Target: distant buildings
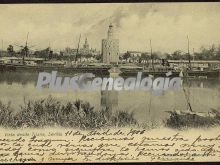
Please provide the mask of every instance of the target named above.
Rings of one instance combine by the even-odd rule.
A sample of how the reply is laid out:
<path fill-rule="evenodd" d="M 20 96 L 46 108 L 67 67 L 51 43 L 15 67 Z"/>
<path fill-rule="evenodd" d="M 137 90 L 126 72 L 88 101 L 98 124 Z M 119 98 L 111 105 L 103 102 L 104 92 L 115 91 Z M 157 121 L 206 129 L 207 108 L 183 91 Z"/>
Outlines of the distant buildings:
<path fill-rule="evenodd" d="M 141 53 L 142 54 L 146 52 L 136 51 L 127 51 L 128 55 L 129 53 L 131 57 L 141 57 Z"/>
<path fill-rule="evenodd" d="M 86 38 L 82 48 L 79 48 L 78 53 L 78 60 L 85 61 L 91 61 L 95 60 L 95 56 L 96 56 L 100 55 L 100 51 L 95 50 L 97 49 L 90 48 L 87 38 Z M 67 47 L 63 52 L 63 54 L 64 56 L 75 57 L 77 53 L 77 49 L 76 48 L 74 49 Z"/>
<path fill-rule="evenodd" d="M 220 67 L 220 61 L 216 60 L 192 60 L 191 62 L 191 66 L 193 69 L 197 69 L 203 71 L 203 70 L 214 69 L 219 69 Z M 170 67 L 175 68 L 187 68 L 189 65 L 189 61 L 187 60 L 168 60 L 168 62 L 170 66 Z"/>
<path fill-rule="evenodd" d="M 102 42 L 102 62 L 105 63 L 118 63 L 119 61 L 119 40 L 114 38 L 114 31 L 113 26 L 111 23 L 109 26 L 107 37 L 107 39 L 103 39 Z"/>
<path fill-rule="evenodd" d="M 87 38 L 86 37 L 85 42 L 83 46 L 84 47 L 79 50 L 79 54 L 83 55 L 84 56 L 90 55 L 91 56 L 92 55 L 93 56 L 101 54 L 100 53 L 100 51 L 95 50 L 97 49 L 90 48 Z"/>
<path fill-rule="evenodd" d="M 84 47 L 80 49 L 80 53 L 85 55 L 90 54 L 90 51 L 88 41 L 86 37 L 85 42 L 83 46 Z"/>
<path fill-rule="evenodd" d="M 121 56 L 123 62 L 127 62 L 138 63 L 147 63 L 145 62 L 149 61 L 150 57 L 150 54 L 147 52 L 139 51 L 128 51 Z"/>

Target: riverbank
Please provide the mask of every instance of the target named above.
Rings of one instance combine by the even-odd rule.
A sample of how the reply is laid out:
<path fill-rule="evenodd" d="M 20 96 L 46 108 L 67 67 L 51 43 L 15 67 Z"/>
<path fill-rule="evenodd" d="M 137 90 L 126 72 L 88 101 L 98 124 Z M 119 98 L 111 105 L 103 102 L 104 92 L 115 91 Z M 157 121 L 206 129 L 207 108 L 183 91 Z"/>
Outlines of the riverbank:
<path fill-rule="evenodd" d="M 73 102 L 68 102 L 63 104 L 58 100 L 49 96 L 48 98 L 36 100 L 35 101 L 29 100 L 25 101 L 24 105 L 20 106 L 19 112 L 13 114 L 14 110 L 11 108 L 10 104 L 6 105 L 0 102 L 0 126 L 8 128 L 21 128 L 26 127 L 35 128 L 40 128 L 50 126 L 57 126 L 70 128 L 91 129 L 97 129 L 111 127 L 121 127 L 135 125 L 138 123 L 134 118 L 133 113 L 129 113 L 124 111 L 118 111 L 113 113 L 112 111 L 107 108 L 100 111 L 95 111 L 93 106 L 91 106 L 89 102 L 85 102 L 81 100 L 77 100 Z"/>

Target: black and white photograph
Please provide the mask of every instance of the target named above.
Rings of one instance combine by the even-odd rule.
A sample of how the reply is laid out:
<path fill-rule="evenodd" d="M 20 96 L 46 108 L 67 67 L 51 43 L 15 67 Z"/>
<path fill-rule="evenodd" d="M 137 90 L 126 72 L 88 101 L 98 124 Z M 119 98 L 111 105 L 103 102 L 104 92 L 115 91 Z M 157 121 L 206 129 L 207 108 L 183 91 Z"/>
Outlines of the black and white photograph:
<path fill-rule="evenodd" d="M 0 131 L 0 137 L 1 163 L 35 163 L 126 162 L 170 162 L 219 161 L 220 153 L 220 29 L 220 2 L 188 2 L 182 3 L 160 3 L 98 3 L 52 4 L 0 4 Z"/>

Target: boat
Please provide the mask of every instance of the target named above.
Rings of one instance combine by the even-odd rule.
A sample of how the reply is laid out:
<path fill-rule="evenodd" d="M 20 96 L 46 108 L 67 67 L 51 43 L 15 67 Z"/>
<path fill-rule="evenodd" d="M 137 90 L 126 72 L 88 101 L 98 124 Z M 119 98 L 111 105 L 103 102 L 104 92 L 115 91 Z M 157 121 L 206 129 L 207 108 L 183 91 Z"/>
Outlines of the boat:
<path fill-rule="evenodd" d="M 166 126 L 174 128 L 178 128 L 178 129 L 182 128 L 191 127 L 206 127 L 218 125 L 220 124 L 220 115 L 218 110 L 213 110 L 206 112 L 196 112 L 188 110 L 184 111 L 180 110 L 176 110 L 172 111 L 165 111 L 169 113 L 170 113 L 170 117 L 168 118 L 166 122 Z"/>
<path fill-rule="evenodd" d="M 200 112 L 194 111 L 191 105 L 190 100 L 190 96 L 191 95 L 187 94 L 187 88 L 186 90 L 182 84 L 182 87 L 188 108 L 185 110 L 174 109 L 173 111 L 165 111 L 170 114 L 170 115 L 166 122 L 166 126 L 174 128 L 178 128 L 178 129 L 182 128 L 193 127 L 207 127 L 211 126 L 220 125 L 220 111 L 215 109 L 211 109 L 206 112 Z"/>
<path fill-rule="evenodd" d="M 189 49 L 189 40 L 187 35 L 188 43 L 188 49 L 189 61 L 188 66 L 189 66 L 185 71 L 186 85 L 187 89 L 186 90 L 183 84 L 182 87 L 184 95 L 187 105 L 187 109 L 185 110 L 179 110 L 175 109 L 172 111 L 167 111 L 170 115 L 166 122 L 166 126 L 175 128 L 200 127 L 207 127 L 216 125 L 220 125 L 220 112 L 217 110 L 213 109 L 209 110 L 206 112 L 200 112 L 194 111 L 191 105 L 190 100 L 190 92 L 189 94 L 190 87 L 188 83 L 187 84 L 188 80 L 191 76 L 195 76 L 195 73 L 199 73 L 200 77 L 202 72 L 203 74 L 206 72 L 202 71 L 196 71 L 192 69 L 191 64 Z M 204 75 L 202 75 L 202 76 L 206 76 Z"/>
<path fill-rule="evenodd" d="M 134 64 L 128 64 L 124 65 L 120 65 L 119 67 L 121 71 L 125 73 L 128 72 L 136 72 L 144 70 L 143 69 L 143 67 L 138 66 Z"/>
<path fill-rule="evenodd" d="M 120 69 L 121 68 L 116 67 L 112 67 L 112 68 L 108 70 L 109 73 L 111 77 L 118 77 L 120 73 L 121 74 L 122 73 Z"/>

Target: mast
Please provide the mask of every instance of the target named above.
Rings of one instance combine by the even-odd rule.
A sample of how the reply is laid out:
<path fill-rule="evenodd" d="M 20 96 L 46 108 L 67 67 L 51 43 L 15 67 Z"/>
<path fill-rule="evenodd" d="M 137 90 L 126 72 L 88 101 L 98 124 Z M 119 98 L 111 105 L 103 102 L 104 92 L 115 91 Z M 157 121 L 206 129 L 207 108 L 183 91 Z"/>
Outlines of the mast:
<path fill-rule="evenodd" d="M 150 40 L 150 50 L 151 54 L 152 66 L 153 72 L 154 70 L 154 61 L 152 52 L 152 48 L 151 39 Z"/>
<path fill-rule="evenodd" d="M 191 62 L 189 49 L 189 38 L 187 34 L 188 46 L 188 52 L 189 64 L 189 68 L 191 71 Z"/>
<path fill-rule="evenodd" d="M 152 64 L 152 68 L 154 72 L 154 63 L 153 58 L 152 49 L 151 38 L 150 40 L 150 52 Z M 149 116 L 151 113 L 151 106 L 152 100 L 150 99 L 152 99 L 150 94 L 149 107 Z"/>
<path fill-rule="evenodd" d="M 189 95 L 186 94 L 186 91 L 183 84 L 183 89 L 184 93 L 187 103 L 188 106 L 190 111 L 193 112 L 192 107 L 190 102 Z"/>
<path fill-rule="evenodd" d="M 186 100 L 188 106 L 190 111 L 193 112 L 192 107 L 190 102 L 190 98 L 189 87 L 188 90 L 188 95 L 186 89 L 184 88 L 184 84 L 183 86 L 183 90 Z M 189 64 L 189 68 L 191 71 L 191 62 L 189 48 L 189 38 L 187 34 L 188 48 L 188 52 Z M 188 86 L 188 79 L 186 76 L 186 82 Z"/>
<path fill-rule="evenodd" d="M 79 39 L 78 43 L 77 52 L 75 58 L 75 63 L 77 61 L 79 49 L 80 41 L 81 37 L 81 33 Z"/>
<path fill-rule="evenodd" d="M 2 48 L 1 51 L 1 55 L 3 55 L 3 39 L 2 41 L 2 46 L 1 44 Z"/>
<path fill-rule="evenodd" d="M 195 56 L 194 49 L 193 47 L 193 62 L 195 60 Z"/>
<path fill-rule="evenodd" d="M 27 53 L 28 49 L 28 46 L 27 48 L 28 41 L 29 33 L 28 31 L 27 36 L 24 49 L 25 54 L 23 54 L 22 61 L 23 65 L 25 63 L 24 58 L 24 56 L 27 56 L 28 51 Z"/>

